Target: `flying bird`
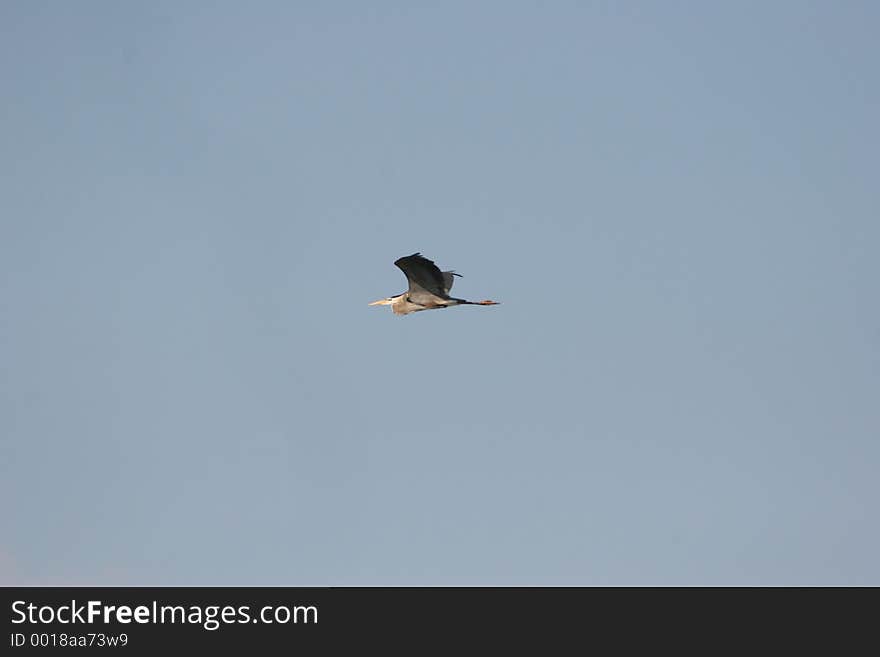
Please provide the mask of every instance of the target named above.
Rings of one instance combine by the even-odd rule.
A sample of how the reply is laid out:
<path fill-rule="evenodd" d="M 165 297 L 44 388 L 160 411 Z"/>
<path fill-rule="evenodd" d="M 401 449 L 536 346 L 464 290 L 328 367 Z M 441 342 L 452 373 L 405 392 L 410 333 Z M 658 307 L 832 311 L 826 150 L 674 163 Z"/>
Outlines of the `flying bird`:
<path fill-rule="evenodd" d="M 445 308 L 457 305 L 498 305 L 496 301 L 486 300 L 474 302 L 449 296 L 455 276 L 461 276 L 453 271 L 443 272 L 430 260 L 417 253 L 397 259 L 394 263 L 406 275 L 409 285 L 407 292 L 370 303 L 369 305 L 390 305 L 394 314 L 403 315 L 428 309 Z"/>

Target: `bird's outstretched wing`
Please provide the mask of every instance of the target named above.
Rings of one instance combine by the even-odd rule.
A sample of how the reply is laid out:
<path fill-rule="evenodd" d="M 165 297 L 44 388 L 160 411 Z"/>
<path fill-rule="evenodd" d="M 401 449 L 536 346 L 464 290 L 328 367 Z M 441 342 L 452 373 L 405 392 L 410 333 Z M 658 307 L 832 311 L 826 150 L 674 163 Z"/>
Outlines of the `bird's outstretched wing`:
<path fill-rule="evenodd" d="M 409 296 L 417 303 L 421 302 L 416 297 L 421 298 L 423 294 L 433 295 L 445 299 L 449 298 L 447 291 L 451 286 L 451 281 L 448 285 L 444 275 L 434 262 L 424 257 L 419 252 L 399 259 L 393 263 L 403 271 L 409 281 Z"/>
<path fill-rule="evenodd" d="M 453 271 L 447 271 L 442 273 L 444 281 L 444 290 L 447 295 L 450 291 L 454 283 L 454 277 L 461 277 L 461 275 Z"/>

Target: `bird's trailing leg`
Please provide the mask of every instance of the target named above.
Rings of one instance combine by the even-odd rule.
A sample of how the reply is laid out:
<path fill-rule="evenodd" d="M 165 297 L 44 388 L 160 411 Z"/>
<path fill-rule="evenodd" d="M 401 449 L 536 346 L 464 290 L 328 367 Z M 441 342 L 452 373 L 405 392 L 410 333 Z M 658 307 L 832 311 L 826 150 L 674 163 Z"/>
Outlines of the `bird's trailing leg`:
<path fill-rule="evenodd" d="M 499 305 L 499 302 L 488 300 L 479 301 L 475 302 L 455 299 L 459 304 L 474 305 L 482 305 L 486 306 L 491 305 Z"/>

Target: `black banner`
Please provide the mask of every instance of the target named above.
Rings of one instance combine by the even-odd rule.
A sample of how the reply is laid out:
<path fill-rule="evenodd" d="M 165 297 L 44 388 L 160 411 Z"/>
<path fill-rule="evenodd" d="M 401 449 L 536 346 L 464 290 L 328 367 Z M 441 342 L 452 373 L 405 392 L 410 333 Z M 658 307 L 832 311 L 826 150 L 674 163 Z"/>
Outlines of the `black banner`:
<path fill-rule="evenodd" d="M 751 637 L 765 645 L 775 637 L 783 646 L 832 628 L 833 619 L 845 619 L 845 632 L 833 635 L 835 644 L 853 638 L 860 627 L 869 628 L 868 614 L 873 605 L 843 613 L 854 600 L 855 589 L 661 588 L 403 588 L 179 587 L 98 588 L 82 587 L 20 588 L 3 588 L 6 654 L 47 649 L 121 651 L 137 650 L 290 648 L 377 647 L 405 643 L 415 652 L 440 644 L 466 649 L 480 643 L 488 648 L 523 644 L 594 645 L 611 641 L 616 648 L 675 645 L 709 635 L 713 642 L 749 643 Z"/>

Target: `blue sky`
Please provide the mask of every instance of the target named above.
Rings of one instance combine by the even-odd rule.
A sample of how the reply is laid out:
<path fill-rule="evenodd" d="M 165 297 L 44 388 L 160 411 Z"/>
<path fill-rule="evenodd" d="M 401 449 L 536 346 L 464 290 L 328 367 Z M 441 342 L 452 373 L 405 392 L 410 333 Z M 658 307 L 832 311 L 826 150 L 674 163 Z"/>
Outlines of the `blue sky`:
<path fill-rule="evenodd" d="M 878 4 L 867 2 L 446 2 L 440 3 L 12 2 L 0 5 L 0 304 L 0 582 L 15 584 L 278 585 L 879 584 L 880 348 L 878 182 Z M 503 303 L 398 317 L 366 303 L 405 289 L 395 258 L 417 251 L 458 272 L 457 295 Z"/>

